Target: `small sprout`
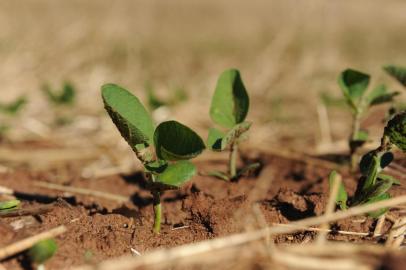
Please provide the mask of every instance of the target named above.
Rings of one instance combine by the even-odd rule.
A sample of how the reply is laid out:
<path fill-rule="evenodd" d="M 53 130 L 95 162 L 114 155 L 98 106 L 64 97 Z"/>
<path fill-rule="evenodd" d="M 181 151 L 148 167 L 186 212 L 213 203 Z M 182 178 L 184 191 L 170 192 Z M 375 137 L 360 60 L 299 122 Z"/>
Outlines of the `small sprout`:
<path fill-rule="evenodd" d="M 393 185 L 399 185 L 400 181 L 391 176 L 387 175 L 382 172 L 394 159 L 394 155 L 390 152 L 394 146 L 398 147 L 406 154 L 406 111 L 398 114 L 391 120 L 390 120 L 385 128 L 383 136 L 381 140 L 381 145 L 376 149 L 369 152 L 363 156 L 359 164 L 361 175 L 357 189 L 349 205 L 350 206 L 372 203 L 390 198 L 390 194 L 388 192 Z M 345 209 L 346 205 L 346 193 L 341 186 L 339 194 L 336 200 L 337 205 L 339 205 L 341 209 Z M 376 218 L 384 213 L 389 209 L 382 209 L 369 213 L 370 216 Z M 332 185 L 331 178 L 335 172 L 330 175 L 330 186 Z"/>
<path fill-rule="evenodd" d="M 347 209 L 347 205 L 348 195 L 342 182 L 341 181 L 338 192 L 337 197 L 335 200 L 337 205 L 339 205 L 339 206 L 341 210 L 345 210 Z M 336 171 L 332 171 L 329 176 L 329 180 L 330 192 L 331 194 L 331 190 L 333 187 L 336 180 L 337 182 L 337 177 L 339 177 L 339 175 Z"/>
<path fill-rule="evenodd" d="M 37 243 L 32 247 L 29 249 L 28 254 L 32 262 L 33 262 L 37 265 L 37 269 L 40 270 L 44 270 L 45 268 L 44 263 L 48 260 L 54 255 L 57 249 L 57 245 L 54 239 L 46 239 L 48 240 L 43 240 Z"/>
<path fill-rule="evenodd" d="M 400 83 L 405 87 L 406 87 L 406 67 L 397 66 L 393 65 L 388 65 L 383 68 L 386 72 Z"/>
<path fill-rule="evenodd" d="M 166 190 L 179 188 L 196 174 L 196 167 L 188 160 L 195 157 L 201 153 L 205 148 L 203 140 L 190 128 L 176 121 L 169 121 L 163 122 L 155 128 L 150 115 L 138 99 L 125 89 L 113 84 L 107 84 L 102 87 L 102 96 L 106 110 L 123 137 L 128 143 L 144 166 L 148 182 L 148 187 L 153 197 L 153 205 L 155 217 L 153 230 L 156 234 L 160 232 L 162 211 L 161 206 L 161 194 Z"/>
<path fill-rule="evenodd" d="M 47 84 L 42 87 L 42 91 L 44 92 L 48 99 L 51 103 L 57 106 L 71 106 L 74 104 L 76 96 L 76 92 L 74 86 L 69 82 L 65 82 L 63 85 L 62 89 L 58 90 L 53 89 L 48 85 Z"/>
<path fill-rule="evenodd" d="M 21 96 L 14 101 L 10 103 L 0 103 L 0 112 L 12 116 L 16 116 L 24 107 L 27 103 L 27 98 L 23 96 Z"/>
<path fill-rule="evenodd" d="M 351 110 L 353 120 L 352 127 L 352 132 L 349 141 L 351 161 L 351 168 L 354 172 L 359 161 L 358 150 L 368 139 L 368 132 L 360 128 L 362 118 L 364 117 L 370 107 L 388 102 L 392 102 L 395 96 L 399 94 L 398 92 L 389 92 L 385 85 L 379 85 L 368 92 L 367 91 L 370 81 L 370 75 L 351 69 L 347 69 L 340 74 L 338 81 L 339 85 L 348 104 Z"/>
<path fill-rule="evenodd" d="M 209 173 L 209 175 L 215 176 L 221 179 L 225 179 L 229 180 L 234 179 L 241 175 L 237 172 L 236 163 L 239 143 L 246 138 L 246 134 L 251 126 L 251 122 L 245 122 L 249 107 L 249 97 L 238 70 L 234 69 L 224 71 L 218 80 L 215 92 L 213 96 L 210 111 L 210 116 L 213 122 L 227 130 L 224 132 L 215 128 L 210 128 L 207 142 L 208 146 L 214 151 L 223 151 L 230 148 L 229 170 L 228 174 L 216 172 Z M 258 167 L 259 163 L 254 166 Z"/>
<path fill-rule="evenodd" d="M 0 202 L 0 211 L 7 211 L 16 209 L 20 204 L 22 202 L 18 201 L 20 200 L 15 199 L 11 200 Z"/>

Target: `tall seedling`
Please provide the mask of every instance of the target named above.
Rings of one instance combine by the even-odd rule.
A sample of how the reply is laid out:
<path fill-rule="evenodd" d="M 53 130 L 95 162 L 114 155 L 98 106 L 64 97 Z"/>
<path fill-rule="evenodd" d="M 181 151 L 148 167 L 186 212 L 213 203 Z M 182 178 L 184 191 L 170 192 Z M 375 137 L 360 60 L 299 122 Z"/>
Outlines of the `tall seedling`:
<path fill-rule="evenodd" d="M 374 88 L 368 92 L 367 91 L 370 81 L 370 75 L 351 69 L 347 69 L 340 74 L 338 82 L 341 89 L 352 114 L 352 132 L 349 141 L 351 164 L 351 169 L 355 171 L 359 160 L 359 155 L 358 150 L 368 139 L 368 132 L 360 128 L 361 122 L 368 110 L 372 106 L 392 101 L 394 97 L 400 93 L 396 92 L 389 92 L 386 86 L 382 84 Z"/>
<path fill-rule="evenodd" d="M 401 183 L 397 179 L 383 172 L 384 168 L 390 164 L 393 160 L 393 155 L 391 150 L 396 147 L 406 153 L 406 112 L 403 112 L 396 115 L 390 120 L 385 128 L 381 141 L 381 145 L 376 149 L 364 155 L 359 164 L 362 176 L 360 178 L 357 189 L 354 196 L 347 206 L 347 194 L 343 185 L 340 187 L 336 202 L 340 207 L 341 209 L 345 209 L 349 206 L 354 206 L 362 204 L 371 203 L 391 198 L 388 192 L 392 185 Z M 382 209 L 368 214 L 373 217 L 378 217 L 387 211 L 387 209 Z M 334 177 L 335 171 L 330 176 L 330 185 L 333 185 L 332 180 Z"/>
<path fill-rule="evenodd" d="M 239 144 L 246 136 L 246 132 L 250 129 L 251 123 L 245 121 L 249 108 L 249 97 L 238 70 L 234 69 L 224 71 L 220 76 L 212 100 L 210 111 L 210 116 L 213 122 L 224 128 L 225 132 L 215 128 L 210 128 L 207 142 L 209 147 L 214 151 L 222 151 L 229 149 L 230 153 L 229 162 L 229 173 L 215 172 L 211 174 L 225 180 L 230 180 L 236 178 L 244 169 L 238 173 L 236 165 Z M 258 164 L 254 164 L 248 167 L 253 167 L 258 166 Z"/>
<path fill-rule="evenodd" d="M 148 187 L 153 197 L 153 204 L 155 217 L 153 231 L 159 234 L 161 225 L 161 195 L 165 190 L 178 188 L 193 177 L 196 172 L 195 166 L 187 160 L 195 157 L 203 151 L 205 147 L 204 143 L 200 137 L 192 130 L 186 126 L 176 121 L 167 121 L 160 124 L 155 129 L 150 115 L 138 99 L 125 89 L 113 84 L 107 84 L 102 87 L 102 97 L 107 111 L 111 118 L 123 137 L 128 143 L 144 166 L 148 182 Z"/>

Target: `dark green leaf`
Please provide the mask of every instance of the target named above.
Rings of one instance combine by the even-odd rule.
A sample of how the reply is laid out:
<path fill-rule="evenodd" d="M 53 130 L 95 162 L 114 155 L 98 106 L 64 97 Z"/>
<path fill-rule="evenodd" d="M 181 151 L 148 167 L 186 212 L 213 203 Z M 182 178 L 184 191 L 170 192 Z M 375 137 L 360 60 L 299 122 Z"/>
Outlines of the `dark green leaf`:
<path fill-rule="evenodd" d="M 126 90 L 115 84 L 107 84 L 102 87 L 102 95 L 106 110 L 109 114 L 112 120 L 117 127 L 121 134 L 133 149 L 136 152 L 136 144 L 144 144 L 151 145 L 154 131 L 152 119 L 137 97 L 136 97 Z"/>
<path fill-rule="evenodd" d="M 57 105 L 71 105 L 74 103 L 75 99 L 75 95 L 76 95 L 74 87 L 71 83 L 67 82 L 65 82 L 62 89 L 58 92 L 57 90 L 51 90 L 50 86 L 48 85 L 44 85 L 42 89 L 43 91 L 47 96 L 49 101 Z"/>
<path fill-rule="evenodd" d="M 390 120 L 385 128 L 384 135 L 388 137 L 390 141 L 390 143 L 395 145 L 404 152 L 406 152 L 406 111 L 397 114 Z"/>
<path fill-rule="evenodd" d="M 176 121 L 167 121 L 160 124 L 156 129 L 154 135 L 154 141 L 155 143 L 157 156 L 161 159 L 170 160 L 176 160 L 189 159 L 195 157 L 201 153 L 205 148 L 204 142 L 203 141 L 198 134 L 188 127 Z"/>
<path fill-rule="evenodd" d="M 55 253 L 57 249 L 57 245 L 54 239 L 46 239 L 48 240 L 43 240 L 37 243 L 32 247 L 30 249 L 28 253 L 32 261 L 38 264 L 42 264 L 52 257 Z"/>
<path fill-rule="evenodd" d="M 186 182 L 192 178 L 196 173 L 196 168 L 191 162 L 187 161 L 180 161 L 173 164 L 169 164 L 165 170 L 160 174 L 156 175 L 156 182 L 164 185 L 170 187 L 179 187 Z"/>
<path fill-rule="evenodd" d="M 226 128 L 230 128 L 244 121 L 248 112 L 249 106 L 249 98 L 246 90 L 238 70 L 234 69 L 230 69 L 222 73 L 218 81 L 211 105 L 210 112 L 211 119 L 216 123 Z"/>
<path fill-rule="evenodd" d="M 243 122 L 241 123 L 236 125 L 229 131 L 227 133 L 224 137 L 221 142 L 221 150 L 223 150 L 227 148 L 228 146 L 232 144 L 239 139 L 241 135 L 248 131 L 251 126 L 251 123 L 249 122 Z"/>
<path fill-rule="evenodd" d="M 222 147 L 222 140 L 224 136 L 224 133 L 219 130 L 215 128 L 210 128 L 209 131 L 207 142 L 208 147 L 212 150 L 215 151 L 220 151 L 222 150 L 221 145 Z"/>
<path fill-rule="evenodd" d="M 399 95 L 399 92 L 388 92 L 386 87 L 385 85 L 381 85 L 377 87 L 368 95 L 368 102 L 370 106 L 377 105 L 388 102 L 392 102 L 395 96 Z"/>
<path fill-rule="evenodd" d="M 347 205 L 348 195 L 342 182 L 341 181 L 339 188 L 337 196 L 335 200 L 336 204 L 339 205 L 340 209 L 343 210 L 347 209 Z M 330 193 L 331 194 L 335 181 L 337 181 L 337 178 L 339 174 L 335 171 L 334 170 L 330 173 L 329 177 L 329 181 Z"/>
<path fill-rule="evenodd" d="M 391 65 L 387 65 L 389 66 L 385 66 L 384 69 L 387 73 L 398 81 L 404 86 L 406 87 L 406 67 L 397 66 Z"/>
<path fill-rule="evenodd" d="M 358 110 L 359 100 L 361 99 L 368 87 L 370 79 L 370 76 L 361 72 L 351 69 L 347 69 L 340 74 L 338 82 L 348 103 L 354 110 Z"/>

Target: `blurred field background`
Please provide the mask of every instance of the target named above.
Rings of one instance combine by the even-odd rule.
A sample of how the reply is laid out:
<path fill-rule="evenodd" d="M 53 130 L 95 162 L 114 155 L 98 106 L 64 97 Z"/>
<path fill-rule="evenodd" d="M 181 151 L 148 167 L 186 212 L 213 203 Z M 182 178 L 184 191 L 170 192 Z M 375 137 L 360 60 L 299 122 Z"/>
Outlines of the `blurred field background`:
<path fill-rule="evenodd" d="M 197 129 L 205 136 L 211 123 L 208 114 L 210 101 L 219 73 L 230 67 L 239 68 L 251 97 L 251 110 L 248 118 L 254 122 L 250 141 L 255 144 L 270 147 L 293 147 L 312 150 L 320 140 L 320 132 L 317 109 L 320 102 L 320 92 L 326 92 L 339 98 L 341 93 L 336 82 L 338 74 L 348 66 L 372 74 L 372 84 L 385 81 L 393 89 L 401 90 L 399 85 L 384 74 L 381 67 L 386 64 L 406 64 L 406 2 L 402 0 L 310 1 L 289 0 L 279 1 L 206 0 L 138 1 L 72 0 L 66 1 L 44 0 L 1 0 L 0 5 L 0 60 L 1 102 L 10 101 L 22 94 L 28 95 L 29 103 L 16 122 L 8 140 L 47 139 L 64 138 L 58 143 L 88 146 L 103 140 L 109 148 L 121 144 L 123 151 L 130 153 L 104 112 L 100 96 L 100 85 L 112 81 L 131 90 L 145 102 L 147 97 L 146 84 L 154 89 L 158 97 L 165 100 L 181 90 L 188 98 L 174 106 L 161 109 L 154 114 L 157 120 L 176 119 Z M 40 89 L 46 83 L 59 88 L 65 80 L 72 81 L 78 93 L 78 104 L 67 113 L 76 116 L 72 124 L 59 130 L 49 126 L 54 110 L 46 101 Z M 341 108 L 328 108 L 334 140 L 345 140 L 350 129 L 349 115 Z M 383 126 L 379 119 L 374 119 L 378 126 Z"/>

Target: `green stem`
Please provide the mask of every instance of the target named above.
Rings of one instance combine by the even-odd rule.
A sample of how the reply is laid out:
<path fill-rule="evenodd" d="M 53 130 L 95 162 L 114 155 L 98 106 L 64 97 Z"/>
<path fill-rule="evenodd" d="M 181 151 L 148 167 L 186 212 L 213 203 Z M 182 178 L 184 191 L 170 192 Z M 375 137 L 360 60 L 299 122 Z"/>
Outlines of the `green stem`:
<path fill-rule="evenodd" d="M 237 170 L 236 165 L 238 150 L 238 144 L 239 143 L 235 142 L 231 145 L 231 149 L 229 163 L 230 177 L 231 179 L 235 177 L 237 174 Z"/>
<path fill-rule="evenodd" d="M 154 217 L 154 224 L 153 229 L 154 233 L 158 234 L 160 233 L 161 225 L 162 208 L 161 205 L 160 192 L 158 191 L 152 191 L 153 199 Z"/>
<path fill-rule="evenodd" d="M 354 146 L 353 143 L 353 142 L 357 140 L 357 136 L 359 132 L 360 128 L 360 121 L 361 113 L 357 112 L 356 113 L 353 118 L 352 133 L 350 140 L 350 159 L 351 165 L 350 163 L 351 168 L 351 172 L 352 170 L 354 172 L 357 168 L 359 157 L 357 151 L 358 146 Z"/>

